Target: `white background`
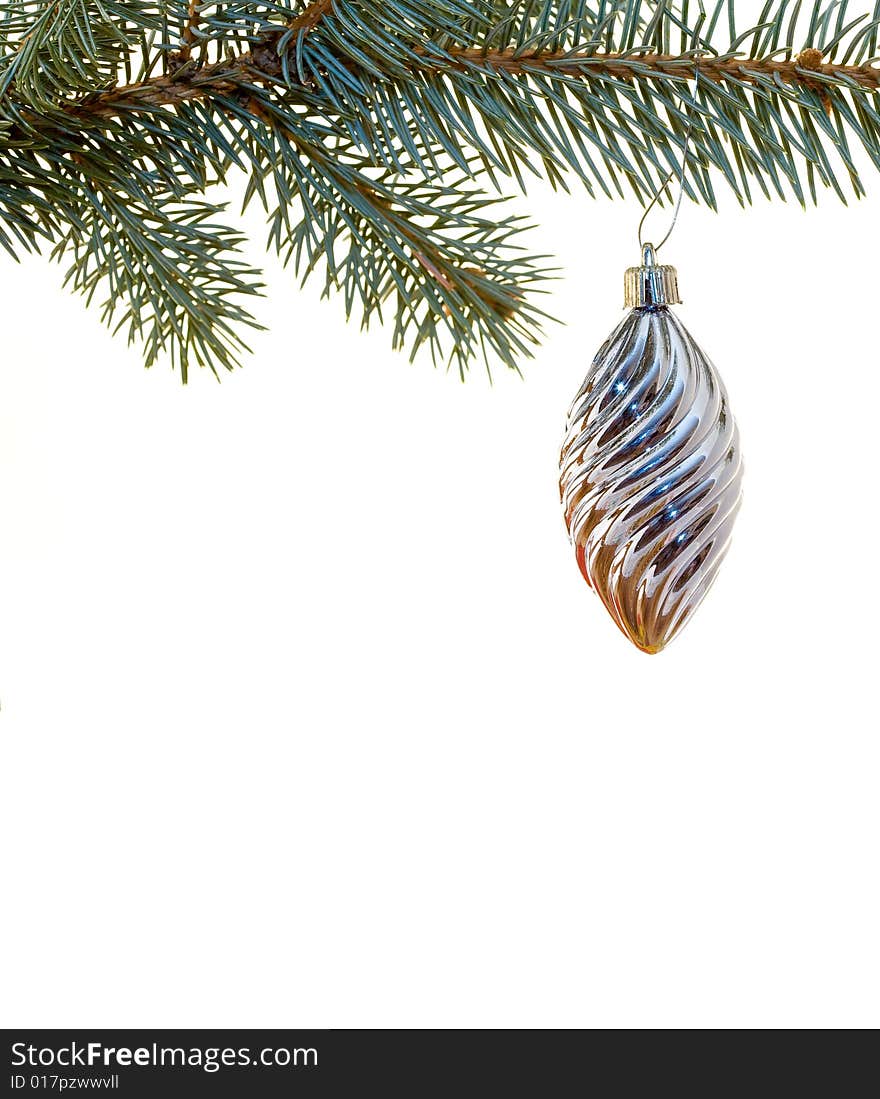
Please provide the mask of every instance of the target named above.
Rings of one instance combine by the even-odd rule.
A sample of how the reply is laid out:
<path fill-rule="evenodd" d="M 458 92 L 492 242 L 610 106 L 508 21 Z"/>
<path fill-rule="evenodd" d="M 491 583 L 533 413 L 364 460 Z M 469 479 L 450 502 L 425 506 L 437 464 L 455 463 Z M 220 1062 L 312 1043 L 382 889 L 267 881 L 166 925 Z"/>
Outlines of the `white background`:
<path fill-rule="evenodd" d="M 323 302 L 268 260 L 270 291 L 250 362 L 220 385 L 201 374 L 185 389 L 166 366 L 150 371 L 59 285 L 60 271 L 38 259 L 0 265 L 3 337 L 0 371 L 0 738 L 4 864 L 4 1025 L 706 1027 L 864 1027 L 880 1025 L 876 544 L 878 353 L 876 254 L 880 181 L 867 169 L 870 197 L 845 209 L 828 193 L 817 210 L 766 202 L 743 212 L 726 196 L 721 216 L 688 204 L 662 258 L 678 265 L 685 303 L 679 314 L 725 376 L 747 457 L 746 501 L 719 581 L 682 637 L 652 658 L 630 647 L 581 580 L 559 516 L 556 462 L 565 412 L 595 350 L 620 317 L 623 268 L 636 261 L 636 206 L 535 192 L 518 204 L 541 223 L 535 246 L 555 252 L 565 270 L 551 304 L 567 326 L 554 327 L 524 379 L 474 370 L 467 383 L 389 352 L 390 332 L 346 327 L 340 299 Z"/>

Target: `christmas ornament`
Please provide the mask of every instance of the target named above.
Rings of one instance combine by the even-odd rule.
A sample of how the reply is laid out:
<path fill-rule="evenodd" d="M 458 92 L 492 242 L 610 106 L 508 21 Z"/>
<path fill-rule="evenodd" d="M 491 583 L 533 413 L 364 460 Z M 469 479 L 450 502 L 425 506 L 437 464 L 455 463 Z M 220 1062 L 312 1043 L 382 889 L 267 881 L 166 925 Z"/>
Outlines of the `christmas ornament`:
<path fill-rule="evenodd" d="M 602 346 L 571 406 L 560 462 L 560 487 L 565 519 L 580 570 L 623 632 L 644 652 L 657 653 L 678 633 L 705 595 L 725 555 L 741 496 L 742 467 L 738 433 L 719 374 L 669 307 L 680 302 L 675 268 L 657 264 L 653 245 L 644 244 L 641 266 L 628 269 L 625 276 L 625 305 L 631 309 Z"/>

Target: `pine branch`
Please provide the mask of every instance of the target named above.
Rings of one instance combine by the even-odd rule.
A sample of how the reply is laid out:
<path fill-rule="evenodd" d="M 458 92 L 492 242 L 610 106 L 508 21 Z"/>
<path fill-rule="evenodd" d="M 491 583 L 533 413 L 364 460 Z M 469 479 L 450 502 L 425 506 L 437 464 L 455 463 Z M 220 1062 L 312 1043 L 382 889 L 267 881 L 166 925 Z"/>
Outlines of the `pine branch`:
<path fill-rule="evenodd" d="M 201 0 L 188 0 L 188 7 L 186 21 L 181 37 L 181 46 L 175 58 L 180 66 L 184 65 L 190 60 L 192 53 L 192 48 L 198 37 L 198 27 L 201 20 Z"/>
<path fill-rule="evenodd" d="M 0 8 L 0 244 L 11 253 L 50 241 L 53 253 L 77 258 L 68 278 L 91 298 L 100 282 L 109 289 L 107 316 L 120 314 L 130 337 L 143 339 L 148 363 L 165 347 L 185 375 L 190 363 L 231 368 L 242 345 L 237 326 L 254 323 L 237 300 L 259 291 L 259 274 L 234 257 L 240 237 L 216 219 L 221 209 L 201 196 L 235 167 L 248 173 L 247 199 L 262 201 L 270 215 L 270 245 L 305 279 L 322 269 L 325 293 L 337 289 L 364 324 L 390 310 L 394 345 L 429 346 L 435 359 L 453 362 L 461 373 L 480 349 L 516 369 L 538 337 L 544 315 L 533 299 L 548 275 L 543 259 L 520 251 L 521 222 L 493 211 L 506 178 L 524 191 L 530 173 L 566 189 L 574 178 L 590 192 L 650 199 L 680 159 L 689 132 L 685 193 L 714 207 L 720 179 L 746 204 L 754 193 L 816 201 L 819 183 L 846 200 L 840 171 L 856 196 L 864 191 L 853 148 L 880 169 L 880 6 L 850 18 L 848 0 L 766 1 L 757 25 L 737 27 L 731 0 L 716 0 L 711 11 L 683 0 L 522 0 L 302 0 L 296 3 L 119 2 L 112 0 L 14 0 Z"/>
<path fill-rule="evenodd" d="M 529 298 L 551 273 L 540 265 L 541 257 L 527 256 L 516 242 L 525 228 L 517 217 L 483 217 L 482 210 L 499 202 L 468 186 L 466 173 L 440 182 L 402 182 L 394 171 L 371 172 L 373 166 L 345 136 L 332 138 L 305 119 L 291 120 L 268 99 L 251 96 L 242 109 L 257 116 L 267 129 L 260 139 L 243 147 L 255 170 L 247 200 L 258 193 L 267 211 L 271 206 L 263 181 L 270 176 L 275 198 L 270 239 L 286 264 L 292 260 L 306 278 L 322 265 L 325 273 L 324 292 L 343 288 L 348 316 L 358 302 L 365 327 L 388 299 L 395 299 L 394 347 L 403 347 L 408 337 L 413 354 L 426 343 L 436 363 L 441 359 L 445 333 L 462 378 L 477 348 L 490 349 L 506 366 L 518 370 L 518 360 L 530 355 L 545 316 Z M 296 226 L 290 222 L 291 197 L 298 194 L 305 215 Z"/>
<path fill-rule="evenodd" d="M 596 52 L 584 53 L 566 51 L 521 53 L 512 49 L 491 51 L 469 48 L 449 51 L 449 61 L 423 56 L 412 67 L 414 71 L 439 72 L 452 70 L 526 75 L 533 73 L 574 76 L 587 80 L 600 77 L 610 77 L 631 82 L 657 80 L 673 77 L 684 79 L 695 76 L 715 82 L 762 84 L 769 78 L 776 78 L 793 87 L 814 88 L 816 72 L 834 83 L 876 90 L 880 84 L 880 68 L 873 65 L 850 65 L 816 62 L 817 51 L 807 49 L 790 60 L 779 61 L 768 58 L 714 57 L 683 57 L 679 55 L 653 53 L 648 51 L 625 54 Z"/>
<path fill-rule="evenodd" d="M 332 0 L 312 0 L 302 11 L 288 22 L 287 26 L 294 36 L 301 39 L 316 27 L 324 16 L 329 12 L 332 6 Z"/>
<path fill-rule="evenodd" d="M 223 209 L 199 200 L 161 209 L 120 199 L 118 192 L 85 186 L 78 219 L 56 243 L 54 254 L 58 259 L 67 254 L 72 260 L 63 280 L 90 300 L 102 284 L 106 287 L 106 297 L 101 304 L 102 317 L 115 331 L 126 330 L 129 342 L 143 341 L 145 366 L 152 366 L 160 354 L 167 355 L 186 383 L 191 366 L 232 369 L 238 362 L 238 352 L 249 350 L 239 334 L 242 326 L 259 327 L 236 299 L 259 292 L 258 272 L 236 257 L 244 238 L 214 219 Z"/>
<path fill-rule="evenodd" d="M 667 54 L 572 53 L 565 51 L 524 54 L 509 50 L 485 52 L 476 47 L 449 51 L 443 59 L 420 54 L 406 66 L 411 73 L 441 74 L 455 72 L 513 76 L 543 75 L 558 79 L 565 77 L 587 81 L 608 78 L 630 82 L 701 79 L 720 84 L 766 86 L 768 81 L 779 81 L 794 88 L 814 91 L 823 84 L 876 91 L 880 86 L 880 67 L 871 64 L 851 65 L 818 62 L 809 47 L 790 60 L 744 59 L 737 57 L 696 57 Z M 70 116 L 84 119 L 113 116 L 121 110 L 175 105 L 194 99 L 206 99 L 224 95 L 244 79 L 275 81 L 282 69 L 276 53 L 260 47 L 229 62 L 219 62 L 186 75 L 164 75 L 106 91 L 69 105 Z M 176 56 L 184 58 L 183 48 Z"/>

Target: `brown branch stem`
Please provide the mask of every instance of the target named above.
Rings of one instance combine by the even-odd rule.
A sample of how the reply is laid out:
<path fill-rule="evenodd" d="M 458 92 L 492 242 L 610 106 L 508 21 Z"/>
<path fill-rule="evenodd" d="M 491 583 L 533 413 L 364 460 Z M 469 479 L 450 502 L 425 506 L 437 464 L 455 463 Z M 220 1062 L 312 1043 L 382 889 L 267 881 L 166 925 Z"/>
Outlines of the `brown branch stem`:
<path fill-rule="evenodd" d="M 331 9 L 333 0 L 314 0 L 288 23 L 288 28 L 293 31 L 295 35 L 301 33 L 308 34 L 315 28 L 324 16 Z"/>
<path fill-rule="evenodd" d="M 700 78 L 719 83 L 726 81 L 755 84 L 767 79 L 780 80 L 791 87 L 829 88 L 814 77 L 825 76 L 872 91 L 880 89 L 880 68 L 873 65 L 820 64 L 806 52 L 790 60 L 731 57 L 703 57 L 699 59 L 654 53 L 627 55 L 595 53 L 555 53 L 519 54 L 509 50 L 458 49 L 448 51 L 446 56 L 419 51 L 419 60 L 412 65 L 414 71 L 441 73 L 467 70 L 512 75 L 557 73 L 586 80 L 610 77 L 631 82 L 677 75 L 685 79 L 699 71 Z M 103 91 L 81 102 L 69 105 L 70 112 L 93 118 L 113 116 L 122 108 L 170 106 L 192 99 L 227 94 L 245 74 L 250 79 L 277 78 L 280 68 L 274 48 L 258 47 L 234 60 L 220 62 L 176 75 L 156 76 L 144 82 Z M 317 0 L 298 19 L 316 21 L 328 8 L 331 0 Z"/>
<path fill-rule="evenodd" d="M 181 47 L 176 56 L 178 63 L 182 65 L 190 59 L 193 45 L 196 39 L 196 30 L 200 21 L 200 6 L 203 0 L 189 0 L 187 18 L 181 38 Z"/>
<path fill-rule="evenodd" d="M 763 78 L 778 78 L 790 85 L 814 85 L 811 74 L 817 73 L 875 90 L 880 86 L 880 68 L 868 65 L 861 66 L 816 63 L 812 55 L 819 51 L 806 50 L 792 59 L 783 60 L 721 56 L 696 58 L 648 52 L 628 55 L 596 53 L 561 53 L 517 54 L 514 50 L 486 51 L 471 48 L 452 51 L 452 63 L 426 56 L 431 68 L 479 69 L 516 75 L 538 72 L 557 73 L 585 78 L 606 76 L 628 81 L 656 79 L 672 75 L 690 78 L 698 71 L 702 78 L 718 83 L 726 79 L 755 84 Z"/>

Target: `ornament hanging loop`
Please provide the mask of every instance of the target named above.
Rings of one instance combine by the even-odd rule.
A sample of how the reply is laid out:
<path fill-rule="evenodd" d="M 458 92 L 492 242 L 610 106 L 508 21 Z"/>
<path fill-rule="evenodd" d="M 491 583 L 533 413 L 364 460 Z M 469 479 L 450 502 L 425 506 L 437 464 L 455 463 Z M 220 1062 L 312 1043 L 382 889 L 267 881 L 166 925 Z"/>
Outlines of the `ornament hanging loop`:
<path fill-rule="evenodd" d="M 677 174 L 678 178 L 678 192 L 671 222 L 667 231 L 658 244 L 652 246 L 654 253 L 658 252 L 662 246 L 669 238 L 676 224 L 678 218 L 684 190 L 684 184 L 690 140 L 693 126 L 693 115 L 689 112 L 688 123 L 682 148 L 681 162 L 679 167 L 668 172 L 651 201 L 645 209 L 639 223 L 637 232 L 639 245 L 644 251 L 647 242 L 643 240 L 642 233 L 643 226 L 650 211 L 658 202 L 671 181 Z M 694 75 L 695 83 L 698 79 L 698 58 L 695 58 Z"/>
<path fill-rule="evenodd" d="M 678 175 L 679 182 L 678 193 L 671 222 L 667 231 L 658 244 L 652 246 L 655 253 L 659 251 L 662 246 L 670 237 L 677 221 L 684 191 L 684 181 L 689 145 L 693 123 L 691 118 L 688 124 L 683 145 L 680 169 L 672 169 L 666 176 L 651 201 L 645 209 L 638 225 L 638 240 L 640 248 L 644 249 L 647 243 L 642 236 L 642 230 L 646 219 L 651 210 L 658 201 L 674 177 Z"/>

